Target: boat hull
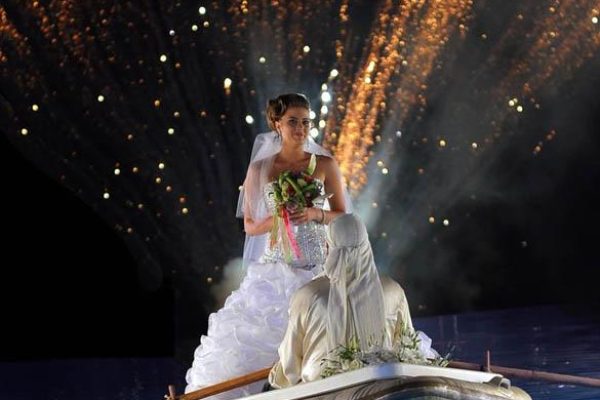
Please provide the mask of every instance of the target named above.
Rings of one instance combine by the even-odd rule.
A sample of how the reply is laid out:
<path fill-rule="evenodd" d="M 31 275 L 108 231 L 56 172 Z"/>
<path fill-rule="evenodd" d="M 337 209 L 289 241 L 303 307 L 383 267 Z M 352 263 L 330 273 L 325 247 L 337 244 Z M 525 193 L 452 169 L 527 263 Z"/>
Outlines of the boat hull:
<path fill-rule="evenodd" d="M 389 400 L 412 399 L 447 400 L 532 400 L 525 391 L 511 385 L 510 381 L 501 375 L 494 373 L 428 366 L 422 366 L 398 363 L 371 366 L 332 376 L 328 378 L 306 383 L 302 383 L 288 388 L 271 391 L 246 397 L 245 400 L 276 400 L 280 399 L 293 400 Z"/>

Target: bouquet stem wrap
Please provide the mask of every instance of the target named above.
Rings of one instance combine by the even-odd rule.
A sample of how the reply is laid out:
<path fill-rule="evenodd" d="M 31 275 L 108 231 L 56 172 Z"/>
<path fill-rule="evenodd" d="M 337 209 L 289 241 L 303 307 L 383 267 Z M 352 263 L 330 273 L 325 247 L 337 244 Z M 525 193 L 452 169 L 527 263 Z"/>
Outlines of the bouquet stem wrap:
<path fill-rule="evenodd" d="M 282 211 L 283 226 L 284 232 L 281 233 L 284 239 L 282 242 L 285 256 L 286 260 L 289 264 L 292 260 L 290 248 L 294 253 L 297 259 L 302 259 L 302 253 L 295 238 L 291 225 L 288 211 L 284 208 Z"/>

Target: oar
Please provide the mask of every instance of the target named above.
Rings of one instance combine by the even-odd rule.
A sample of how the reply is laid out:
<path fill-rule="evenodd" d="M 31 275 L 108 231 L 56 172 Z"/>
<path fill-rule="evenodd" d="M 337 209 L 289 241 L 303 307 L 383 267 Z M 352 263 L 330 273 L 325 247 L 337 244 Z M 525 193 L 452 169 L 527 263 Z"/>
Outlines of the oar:
<path fill-rule="evenodd" d="M 459 361 L 450 361 L 448 367 L 471 370 L 491 372 L 495 372 L 507 377 L 511 377 L 536 380 L 541 380 L 559 383 L 571 384 L 594 387 L 600 387 L 600 379 L 596 378 L 571 375 L 532 370 L 507 367 L 496 365 L 491 365 L 490 360 L 490 350 L 486 351 L 486 361 L 484 365 Z"/>
<path fill-rule="evenodd" d="M 166 400 L 196 400 L 234 389 L 243 386 L 259 381 L 268 377 L 271 367 L 263 369 L 213 385 L 195 391 L 180 395 L 176 395 L 175 390 L 173 385 L 169 385 L 169 394 L 164 396 Z"/>

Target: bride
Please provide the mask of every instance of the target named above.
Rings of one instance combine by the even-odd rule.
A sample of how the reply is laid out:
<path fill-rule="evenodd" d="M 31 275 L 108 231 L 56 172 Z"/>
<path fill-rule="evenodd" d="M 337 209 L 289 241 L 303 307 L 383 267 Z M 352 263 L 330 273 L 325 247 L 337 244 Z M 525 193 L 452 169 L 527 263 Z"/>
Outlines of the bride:
<path fill-rule="evenodd" d="M 294 292 L 321 271 L 326 254 L 325 225 L 348 210 L 349 204 L 337 163 L 327 151 L 313 141 L 308 135 L 311 126 L 309 101 L 304 94 L 283 94 L 269 101 L 266 112 L 268 123 L 273 132 L 257 135 L 238 207 L 238 216 L 243 216 L 246 239 L 244 250 L 244 264 L 248 270 L 239 288 L 228 297 L 223 308 L 209 316 L 208 333 L 203 336 L 195 352 L 193 364 L 186 374 L 186 393 L 264 368 L 272 366 L 277 359 L 277 350 L 287 327 L 289 299 Z M 278 175 L 285 171 L 309 171 L 316 182 L 321 182 L 328 199 L 309 207 L 290 212 L 289 217 L 296 243 L 297 256 L 290 260 L 289 242 L 283 233 L 270 242 L 269 237 L 274 224 L 275 200 L 273 196 L 273 186 Z M 236 398 L 261 391 L 258 383 L 211 397 L 222 399 Z"/>

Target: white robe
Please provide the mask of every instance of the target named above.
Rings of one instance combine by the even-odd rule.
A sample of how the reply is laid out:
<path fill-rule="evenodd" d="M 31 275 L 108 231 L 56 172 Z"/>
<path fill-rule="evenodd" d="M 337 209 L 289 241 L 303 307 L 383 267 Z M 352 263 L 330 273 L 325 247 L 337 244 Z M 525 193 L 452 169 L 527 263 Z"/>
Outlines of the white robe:
<path fill-rule="evenodd" d="M 326 328 L 327 324 L 327 307 L 329 288 L 329 281 L 327 277 L 321 276 L 305 285 L 294 294 L 290 303 L 288 328 L 278 350 L 280 360 L 273 367 L 269 376 L 269 383 L 276 388 L 282 388 L 291 386 L 301 382 L 308 382 L 320 379 L 321 367 L 321 360 L 327 356 Z M 404 323 L 412 332 L 414 330 L 407 301 L 403 290 L 397 282 L 387 277 L 381 277 L 384 294 L 386 325 L 386 335 L 392 340 L 397 333 L 401 332 Z M 349 332 L 349 338 L 354 333 Z M 348 324 L 351 330 L 352 324 Z"/>

